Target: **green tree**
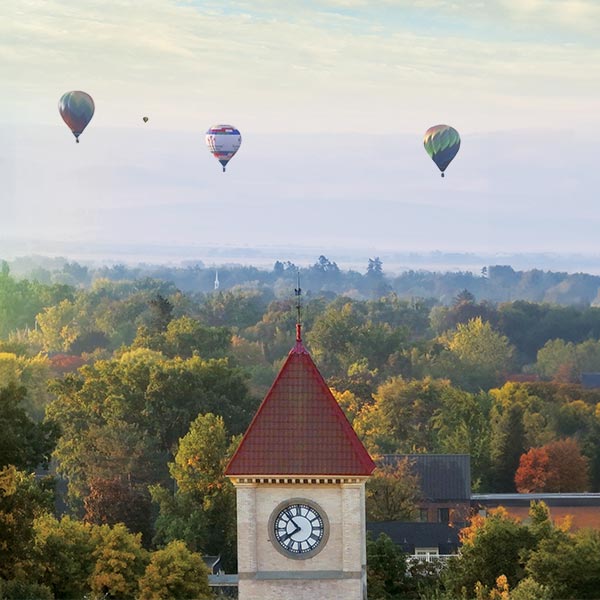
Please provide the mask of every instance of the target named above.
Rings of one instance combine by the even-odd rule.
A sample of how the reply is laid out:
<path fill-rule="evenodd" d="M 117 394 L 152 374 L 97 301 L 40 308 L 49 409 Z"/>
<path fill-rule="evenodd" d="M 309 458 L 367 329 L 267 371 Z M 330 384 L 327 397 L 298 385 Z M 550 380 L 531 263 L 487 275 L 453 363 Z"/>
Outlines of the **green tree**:
<path fill-rule="evenodd" d="M 48 306 L 41 312 L 36 317 L 38 328 L 30 333 L 30 338 L 36 343 L 40 344 L 43 350 L 47 352 L 67 352 L 72 344 L 79 336 L 82 332 L 83 328 L 75 302 L 66 298 L 56 305 Z"/>
<path fill-rule="evenodd" d="M 494 587 L 498 576 L 505 575 L 511 588 L 515 587 L 525 574 L 522 556 L 533 548 L 535 540 L 529 529 L 507 514 L 504 509 L 498 509 L 485 518 L 475 516 L 470 526 L 461 532 L 462 548 L 459 556 L 452 558 L 444 575 L 444 581 L 448 590 L 460 598 L 461 589 L 474 590 L 478 582 L 489 588 Z"/>
<path fill-rule="evenodd" d="M 527 572 L 538 583 L 548 588 L 552 598 L 559 598 L 567 600 L 592 599 L 598 598 L 598 591 L 600 587 L 600 532 L 588 529 L 582 529 L 573 534 L 569 534 L 562 532 L 542 540 L 537 548 L 531 555 L 527 563 Z"/>
<path fill-rule="evenodd" d="M 52 592 L 47 586 L 38 584 L 27 579 L 15 579 L 8 581 L 4 581 L 0 579 L 0 597 L 3 600 L 54 600 L 54 596 Z"/>
<path fill-rule="evenodd" d="M 465 324 L 459 322 L 454 333 L 450 333 L 446 336 L 445 343 L 450 354 L 456 361 L 457 372 L 447 374 L 455 384 L 468 390 L 488 389 L 496 385 L 500 382 L 502 375 L 510 369 L 512 363 L 513 349 L 506 336 L 494 331 L 489 322 L 484 322 L 480 316 L 469 321 Z"/>
<path fill-rule="evenodd" d="M 22 386 L 18 386 L 14 383 L 9 383 L 7 387 L 0 388 L 0 430 L 4 433 L 0 437 L 0 468 L 9 465 L 13 465 L 20 469 L 32 469 L 41 464 L 47 466 L 51 453 L 55 446 L 58 435 L 57 427 L 50 423 L 37 424 L 30 419 L 22 407 L 25 402 L 27 390 Z"/>
<path fill-rule="evenodd" d="M 192 598 L 199 600 L 210 600 L 212 596 L 208 582 L 208 571 L 200 555 L 189 551 L 182 541 L 173 541 L 163 549 L 153 552 L 145 572 L 139 582 L 139 600 L 188 600 Z"/>
<path fill-rule="evenodd" d="M 471 467 L 472 485 L 476 488 L 482 485 L 486 487 L 490 468 L 490 414 L 491 400 L 488 394 L 481 392 L 477 394 L 468 393 L 457 388 L 449 387 L 441 397 L 441 406 L 435 410 L 430 422 L 433 429 L 437 434 L 437 447 L 433 449 L 437 452 L 453 454 L 469 454 L 471 458 Z"/>
<path fill-rule="evenodd" d="M 89 580 L 94 568 L 93 552 L 95 548 L 95 543 L 92 537 L 92 526 L 66 516 L 59 520 L 49 514 L 45 514 L 35 520 L 35 548 L 32 556 L 33 566 L 32 571 L 38 573 L 40 583 L 49 587 L 56 598 L 77 600 L 90 592 L 90 584 Z"/>
<path fill-rule="evenodd" d="M 166 359 L 160 354 L 142 348 L 122 354 L 117 360 L 96 362 L 55 383 L 57 398 L 48 408 L 48 419 L 61 424 L 62 433 L 55 455 L 59 462 L 58 470 L 69 479 L 69 502 L 74 508 L 86 509 L 87 517 L 95 523 L 125 521 L 135 531 L 140 531 L 147 536 L 150 512 L 144 509 L 148 497 L 147 486 L 169 482 L 167 462 L 174 456 L 178 439 L 188 431 L 190 424 L 199 413 L 219 411 L 230 430 L 237 434 L 246 427 L 254 407 L 254 401 L 249 394 L 244 375 L 239 370 L 230 368 L 226 360 Z"/>
<path fill-rule="evenodd" d="M 53 506 L 52 482 L 48 480 L 36 481 L 34 475 L 29 475 L 17 470 L 13 465 L 0 469 L 0 579 L 10 580 L 27 578 L 28 574 L 27 564 L 32 552 L 34 541 L 34 521 L 36 517 L 52 510 Z"/>
<path fill-rule="evenodd" d="M 266 306 L 265 298 L 258 290 L 230 290 L 209 295 L 200 310 L 200 316 L 209 326 L 220 326 L 244 328 L 255 325 L 261 318 Z"/>
<path fill-rule="evenodd" d="M 405 345 L 407 333 L 405 327 L 392 325 L 377 320 L 370 315 L 368 304 L 342 299 L 329 305 L 325 311 L 317 317 L 308 335 L 308 341 L 315 360 L 325 376 L 336 376 L 341 379 L 347 374 L 350 367 L 354 364 L 366 361 L 369 369 L 378 369 L 384 366 L 391 354 L 401 349 Z"/>
<path fill-rule="evenodd" d="M 434 331 L 439 335 L 451 330 L 455 330 L 459 324 L 465 324 L 474 319 L 481 318 L 484 322 L 497 323 L 497 310 L 490 303 L 486 302 L 477 303 L 473 294 L 464 288 L 454 299 L 451 306 L 437 306 L 432 309 L 430 314 L 431 326 Z"/>
<path fill-rule="evenodd" d="M 367 539 L 367 566 L 368 596 L 369 600 L 391 600 L 404 597 L 407 574 L 407 565 L 405 556 L 389 537 L 382 533 L 376 540 Z"/>
<path fill-rule="evenodd" d="M 50 362 L 47 356 L 41 354 L 31 357 L 26 355 L 0 351 L 0 387 L 5 387 L 11 382 L 25 387 L 27 391 L 21 406 L 30 418 L 37 422 L 43 420 L 45 408 L 52 396 L 48 393 L 48 383 L 51 377 Z"/>
<path fill-rule="evenodd" d="M 565 373 L 568 369 L 573 375 L 576 368 L 577 360 L 574 344 L 565 342 L 564 340 L 557 339 L 555 340 L 549 340 L 537 353 L 536 371 L 543 377 L 550 379 L 554 378 L 560 373 Z"/>
<path fill-rule="evenodd" d="M 171 356 L 179 356 L 183 358 L 188 358 L 196 354 L 205 359 L 224 357 L 231 347 L 231 331 L 226 327 L 208 327 L 201 324 L 198 320 L 187 317 L 181 317 L 170 322 L 164 335 L 167 354 Z"/>
<path fill-rule="evenodd" d="M 515 490 L 514 477 L 519 465 L 520 458 L 525 450 L 525 433 L 523 423 L 523 407 L 516 403 L 509 406 L 499 413 L 497 405 L 492 412 L 492 426 L 490 451 L 492 471 L 492 481 L 491 486 L 494 491 L 503 492 L 511 492 Z"/>
<path fill-rule="evenodd" d="M 180 441 L 174 462 L 169 464 L 171 474 L 177 485 L 177 491 L 173 500 L 169 500 L 165 493 L 154 489 L 154 499 L 160 503 L 161 513 L 157 526 L 157 538 L 163 542 L 172 540 L 171 535 L 184 531 L 186 540 L 194 541 L 192 547 L 207 554 L 221 554 L 226 567 L 231 568 L 235 567 L 236 546 L 236 523 L 235 490 L 224 474 L 225 467 L 240 439 L 231 440 L 227 434 L 223 419 L 210 413 L 204 415 L 199 415 L 191 425 L 189 431 Z M 181 523 L 181 507 L 190 507 L 194 516 L 193 522 L 198 528 L 194 531 L 190 523 L 185 525 Z"/>
<path fill-rule="evenodd" d="M 157 292 L 156 296 L 149 301 L 150 315 L 149 328 L 151 333 L 161 333 L 166 331 L 168 325 L 173 317 L 173 306 L 171 302 L 161 294 Z"/>
<path fill-rule="evenodd" d="M 374 396 L 375 404 L 365 407 L 355 419 L 353 425 L 371 453 L 405 453 L 431 451 L 436 447 L 437 442 L 436 433 L 431 427 L 430 421 L 436 410 L 441 407 L 443 396 L 451 387 L 448 381 L 435 380 L 428 378 L 421 380 L 406 381 L 398 377 L 390 379 L 380 386 Z"/>
<path fill-rule="evenodd" d="M 92 528 L 92 542 L 95 547 L 92 554 L 95 563 L 90 578 L 91 592 L 99 597 L 122 598 L 135 598 L 138 590 L 138 582 L 144 573 L 149 560 L 149 554 L 142 548 L 140 535 L 130 533 L 123 524 L 116 524 L 113 528 L 106 525 Z"/>

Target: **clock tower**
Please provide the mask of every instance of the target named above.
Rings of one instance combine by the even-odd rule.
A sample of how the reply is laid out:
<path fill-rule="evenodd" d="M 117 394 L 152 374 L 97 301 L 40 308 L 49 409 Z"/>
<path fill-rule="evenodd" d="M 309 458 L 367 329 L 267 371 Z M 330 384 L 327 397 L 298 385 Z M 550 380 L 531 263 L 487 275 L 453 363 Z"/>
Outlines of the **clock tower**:
<path fill-rule="evenodd" d="M 298 323 L 296 343 L 257 412 L 225 472 L 236 487 L 237 503 L 239 600 L 312 600 L 319 598 L 330 600 L 366 600 L 365 484 L 375 465 L 340 408 L 301 340 L 301 328 Z"/>

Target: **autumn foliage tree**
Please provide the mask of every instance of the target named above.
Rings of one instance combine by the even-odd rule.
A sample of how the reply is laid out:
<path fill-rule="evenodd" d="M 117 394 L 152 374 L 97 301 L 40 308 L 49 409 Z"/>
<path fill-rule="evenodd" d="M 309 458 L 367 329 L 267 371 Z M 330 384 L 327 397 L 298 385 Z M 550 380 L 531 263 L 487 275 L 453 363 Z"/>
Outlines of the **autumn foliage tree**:
<path fill-rule="evenodd" d="M 387 465 L 376 469 L 366 487 L 366 503 L 367 519 L 371 521 L 390 521 L 394 520 L 407 521 L 413 520 L 416 516 L 416 509 L 421 496 L 419 478 L 411 472 L 411 466 L 408 458 L 400 461 L 395 465 Z"/>
<path fill-rule="evenodd" d="M 541 492 L 583 492 L 589 489 L 589 480 L 588 459 L 582 455 L 579 445 L 575 440 L 567 438 L 553 442 L 539 448 L 533 448 L 521 456 L 520 463 L 515 475 L 515 483 L 518 491 L 522 493 Z"/>

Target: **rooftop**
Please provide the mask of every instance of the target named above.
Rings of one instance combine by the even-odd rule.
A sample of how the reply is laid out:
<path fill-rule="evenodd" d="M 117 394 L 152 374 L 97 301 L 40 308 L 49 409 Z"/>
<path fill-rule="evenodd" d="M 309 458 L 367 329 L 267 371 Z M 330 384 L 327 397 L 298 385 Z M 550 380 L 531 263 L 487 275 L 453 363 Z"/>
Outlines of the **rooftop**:
<path fill-rule="evenodd" d="M 374 469 L 375 465 L 345 416 L 302 342 L 298 326 L 297 341 L 245 434 L 241 443 L 226 469 L 226 476 L 252 475 L 304 475 L 369 476 Z"/>

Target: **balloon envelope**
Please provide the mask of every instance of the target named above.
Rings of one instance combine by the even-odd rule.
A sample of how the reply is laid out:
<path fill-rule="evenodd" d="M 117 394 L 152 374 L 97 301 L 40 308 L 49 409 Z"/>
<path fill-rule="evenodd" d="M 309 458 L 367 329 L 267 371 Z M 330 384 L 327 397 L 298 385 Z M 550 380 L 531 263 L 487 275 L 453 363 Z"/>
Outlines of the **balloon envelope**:
<path fill-rule="evenodd" d="M 460 136 L 456 129 L 447 125 L 440 124 L 429 128 L 424 135 L 424 148 L 440 170 L 443 177 L 445 170 L 456 155 L 460 147 Z"/>
<path fill-rule="evenodd" d="M 240 132 L 234 127 L 230 125 L 221 124 L 210 127 L 206 133 L 206 143 L 210 151 L 216 159 L 220 162 L 223 167 L 224 172 L 227 164 L 239 149 L 242 140 Z"/>
<path fill-rule="evenodd" d="M 145 116 L 143 118 L 144 123 L 148 122 L 148 118 L 149 117 Z"/>
<path fill-rule="evenodd" d="M 64 121 L 70 129 L 78 142 L 78 138 L 89 123 L 94 113 L 95 107 L 94 102 L 91 96 L 85 92 L 81 91 L 72 91 L 64 93 L 59 102 L 59 111 Z"/>

